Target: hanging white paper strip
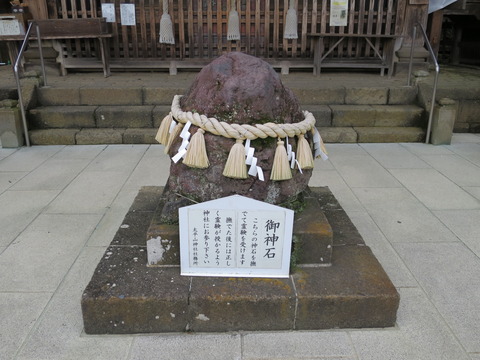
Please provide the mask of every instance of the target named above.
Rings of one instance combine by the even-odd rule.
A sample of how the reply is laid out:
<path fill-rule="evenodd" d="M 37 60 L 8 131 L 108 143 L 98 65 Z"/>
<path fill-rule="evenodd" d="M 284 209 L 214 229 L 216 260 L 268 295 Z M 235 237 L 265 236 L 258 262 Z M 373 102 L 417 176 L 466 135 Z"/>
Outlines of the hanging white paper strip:
<path fill-rule="evenodd" d="M 183 139 L 182 142 L 181 146 L 179 147 L 178 152 L 180 152 L 180 151 L 185 149 L 186 150 L 189 144 L 189 143 L 188 139 Z"/>
<path fill-rule="evenodd" d="M 292 156 L 292 147 L 290 143 L 289 145 L 288 137 L 284 138 L 286 139 L 286 143 L 287 157 L 288 161 L 290 161 Z"/>
<path fill-rule="evenodd" d="M 262 181 L 264 181 L 263 172 L 263 171 L 260 167 L 256 165 L 258 160 L 254 155 L 255 150 L 254 148 L 250 146 L 251 142 L 250 139 L 246 139 L 244 147 L 245 147 L 245 151 L 246 159 L 245 163 L 250 166 L 248 173 L 251 176 L 256 176 Z"/>
<path fill-rule="evenodd" d="M 314 157 L 317 158 L 320 156 L 323 160 L 327 160 L 328 158 L 325 146 L 324 147 L 323 141 L 320 134 L 316 128 L 314 128 L 313 140 L 314 144 L 314 151 L 315 149 Z"/>
<path fill-rule="evenodd" d="M 177 124 L 178 123 L 174 120 L 172 120 L 169 128 L 169 133 L 170 135 L 173 131 L 173 130 Z"/>
<path fill-rule="evenodd" d="M 249 169 L 248 174 L 252 176 L 257 176 L 258 171 L 257 170 L 257 158 L 255 157 L 253 157 L 250 168 Z"/>
<path fill-rule="evenodd" d="M 256 168 L 257 170 L 258 175 L 257 173 L 257 175 L 259 179 L 259 180 L 264 181 L 264 176 L 263 171 L 261 167 L 257 166 Z"/>
<path fill-rule="evenodd" d="M 250 139 L 246 139 L 244 147 L 245 147 L 245 155 L 248 155 L 248 152 L 251 147 L 250 148 L 250 144 L 251 140 Z"/>
<path fill-rule="evenodd" d="M 173 158 L 172 156 L 172 160 L 175 164 L 176 163 L 186 154 L 187 150 L 185 149 L 181 149 Z"/>
<path fill-rule="evenodd" d="M 189 120 L 184 126 L 181 132 L 180 137 L 184 139 L 189 139 L 190 136 L 189 129 L 192 124 Z"/>
<path fill-rule="evenodd" d="M 248 152 L 246 158 L 246 164 L 248 165 L 252 165 L 252 159 L 254 158 L 253 154 L 254 156 L 254 148 L 249 147 Z"/>
<path fill-rule="evenodd" d="M 299 163 L 298 160 L 295 159 L 295 162 L 297 166 L 300 173 L 303 174 L 303 172 Z"/>

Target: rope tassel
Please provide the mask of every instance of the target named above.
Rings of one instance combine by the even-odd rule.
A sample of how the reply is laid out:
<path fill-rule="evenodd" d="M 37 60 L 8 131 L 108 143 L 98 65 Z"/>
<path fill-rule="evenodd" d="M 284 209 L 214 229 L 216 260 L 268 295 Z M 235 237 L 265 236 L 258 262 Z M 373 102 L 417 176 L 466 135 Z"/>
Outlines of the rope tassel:
<path fill-rule="evenodd" d="M 312 151 L 310 146 L 307 140 L 303 134 L 298 136 L 297 151 L 297 155 L 296 153 L 298 163 L 301 169 L 313 169 L 314 165 L 314 161 Z"/>
<path fill-rule="evenodd" d="M 241 36 L 240 35 L 240 24 L 239 15 L 237 11 L 236 10 L 236 0 L 232 0 L 231 3 L 231 9 L 229 13 L 228 23 L 227 30 L 227 40 L 231 41 L 232 40 L 240 40 Z"/>
<path fill-rule="evenodd" d="M 158 131 L 155 137 L 156 141 L 163 145 L 166 145 L 168 141 L 170 127 L 173 119 L 171 113 L 169 113 L 162 121 Z"/>
<path fill-rule="evenodd" d="M 246 161 L 245 148 L 243 144 L 243 140 L 237 139 L 235 143 L 230 151 L 223 173 L 223 175 L 230 178 L 241 179 L 246 179 L 248 178 Z"/>
<path fill-rule="evenodd" d="M 161 18 L 160 23 L 159 42 L 162 43 L 171 44 L 175 44 L 175 40 L 174 36 L 173 25 L 170 15 L 168 13 L 168 0 L 163 0 L 163 13 Z"/>
<path fill-rule="evenodd" d="M 277 147 L 275 153 L 273 165 L 272 167 L 270 179 L 274 181 L 287 180 L 292 178 L 292 173 L 289 164 L 287 152 L 284 145 L 284 140 L 283 142 L 280 138 L 277 143 Z"/>
<path fill-rule="evenodd" d="M 209 162 L 206 150 L 204 134 L 205 132 L 203 129 L 199 128 L 196 133 L 192 136 L 191 140 L 187 149 L 183 163 L 184 164 L 190 167 L 197 168 L 208 168 Z"/>
<path fill-rule="evenodd" d="M 180 123 L 178 123 L 173 129 L 168 138 L 167 144 L 165 146 L 164 153 L 167 154 L 168 154 L 173 143 L 176 138 L 178 137 L 182 130 L 184 126 L 184 124 Z"/>
<path fill-rule="evenodd" d="M 294 7 L 294 0 L 290 0 L 290 4 L 289 9 L 287 13 L 286 18 L 284 30 L 284 38 L 287 39 L 298 39 L 297 24 L 297 13 Z"/>

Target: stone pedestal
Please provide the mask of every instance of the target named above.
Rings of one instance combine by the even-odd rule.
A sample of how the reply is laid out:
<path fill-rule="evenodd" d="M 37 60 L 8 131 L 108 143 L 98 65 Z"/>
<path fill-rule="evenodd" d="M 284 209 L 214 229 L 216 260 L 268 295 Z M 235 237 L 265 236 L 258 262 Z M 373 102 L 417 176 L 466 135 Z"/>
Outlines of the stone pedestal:
<path fill-rule="evenodd" d="M 85 290 L 81 300 L 85 330 L 89 334 L 114 334 L 187 331 L 206 332 L 269 330 L 304 330 L 334 328 L 384 327 L 394 326 L 399 302 L 399 295 L 381 266 L 328 188 L 312 188 L 305 190 L 306 210 L 295 215 L 294 235 L 297 263 L 292 266 L 290 278 L 284 279 L 248 278 L 190 277 L 181 276 L 178 262 L 178 225 L 158 223 L 157 218 L 163 206 L 163 187 L 145 187 L 140 191 Z M 171 241 L 162 266 L 147 267 L 146 238 L 158 236 Z"/>
<path fill-rule="evenodd" d="M 421 45 L 416 45 L 413 50 L 412 67 L 412 72 L 420 70 L 424 70 L 427 71 L 429 67 L 429 63 L 428 61 L 430 56 L 428 51 Z M 395 74 L 407 74 L 409 68 L 411 49 L 411 45 L 407 45 L 409 46 L 404 46 L 399 49 L 396 54 L 398 60 L 395 64 Z"/>
<path fill-rule="evenodd" d="M 16 107 L 16 101 L 10 100 L 5 100 L 0 103 L 0 147 L 9 148 L 14 148 L 23 146 L 24 142 L 24 135 L 22 126 L 21 122 L 21 118 L 20 109 Z"/>
<path fill-rule="evenodd" d="M 433 115 L 432 124 L 431 143 L 434 145 L 450 145 L 453 131 L 455 125 L 457 110 L 457 105 L 456 101 L 446 98 L 442 98 L 439 102 L 437 106 L 435 106 Z"/>
<path fill-rule="evenodd" d="M 294 258 L 294 264 L 303 265 L 328 265 L 331 263 L 332 247 L 332 230 L 322 210 L 315 195 L 308 190 L 304 196 L 305 206 L 303 210 L 294 220 L 292 255 Z M 166 204 L 163 197 L 154 215 L 146 236 L 147 240 L 160 237 L 162 240 L 162 260 L 155 264 L 154 266 L 179 265 L 180 261 L 179 232 L 178 225 L 165 224 L 162 220 L 162 210 Z"/>

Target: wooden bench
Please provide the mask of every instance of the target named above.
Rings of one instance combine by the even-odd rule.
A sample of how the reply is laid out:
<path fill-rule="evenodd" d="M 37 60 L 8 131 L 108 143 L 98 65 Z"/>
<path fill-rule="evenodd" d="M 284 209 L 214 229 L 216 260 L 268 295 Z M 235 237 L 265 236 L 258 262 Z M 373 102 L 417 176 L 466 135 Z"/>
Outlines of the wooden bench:
<path fill-rule="evenodd" d="M 79 19 L 62 19 L 40 20 L 33 20 L 34 24 L 39 26 L 41 40 L 83 39 L 98 39 L 103 70 L 105 77 L 110 76 L 109 53 L 109 47 L 107 41 L 112 35 L 110 24 L 106 22 L 105 18 L 83 18 Z M 71 54 L 66 54 L 62 46 L 57 44 L 54 48 L 60 53 L 56 60 L 59 62 L 62 75 L 67 75 L 67 68 L 82 68 L 85 66 L 79 58 L 71 57 Z M 0 36 L 0 41 L 22 41 L 25 37 L 22 35 L 13 35 L 9 36 Z M 33 32 L 30 38 L 32 40 L 36 39 L 36 31 L 32 28 Z M 10 42 L 9 43 L 10 57 L 14 51 Z"/>
<path fill-rule="evenodd" d="M 386 68 L 390 78 L 393 73 L 394 49 L 396 39 L 402 36 L 395 35 L 373 34 L 358 34 L 324 33 L 311 33 L 306 35 L 313 39 L 314 43 L 314 75 L 320 74 L 322 68 L 375 68 L 380 69 L 382 77 L 384 74 Z M 371 47 L 376 57 L 369 57 L 365 58 L 360 56 L 344 58 L 327 58 L 345 39 L 350 39 L 353 38 L 360 38 L 365 39 L 366 43 Z M 328 51 L 325 52 L 325 46 L 324 39 L 329 37 L 336 39 L 335 43 L 329 47 Z M 383 48 L 381 49 L 372 42 L 372 39 L 383 39 Z"/>

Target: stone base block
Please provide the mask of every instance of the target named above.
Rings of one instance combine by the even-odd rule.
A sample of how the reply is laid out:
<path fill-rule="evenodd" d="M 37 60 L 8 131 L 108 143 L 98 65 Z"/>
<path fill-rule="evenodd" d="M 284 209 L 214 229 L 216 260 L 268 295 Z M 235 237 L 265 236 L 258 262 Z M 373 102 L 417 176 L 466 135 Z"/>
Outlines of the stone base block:
<path fill-rule="evenodd" d="M 55 128 L 59 129 L 70 128 L 94 128 L 96 125 L 94 116 L 96 108 L 95 106 L 49 106 L 47 107 L 42 107 L 30 110 L 30 121 L 33 127 L 37 129 L 48 129 Z"/>
<path fill-rule="evenodd" d="M 351 127 L 317 127 L 320 133 L 324 142 L 327 143 L 357 143 L 357 134 L 355 130 Z"/>
<path fill-rule="evenodd" d="M 388 88 L 373 88 L 370 87 L 366 88 L 347 88 L 346 93 L 345 100 L 345 104 L 359 105 L 366 104 L 376 104 L 380 105 L 383 104 L 387 104 L 388 98 Z"/>
<path fill-rule="evenodd" d="M 23 146 L 24 142 L 24 134 L 22 125 L 21 120 L 20 110 L 17 108 L 0 108 L 0 147 L 7 148 L 14 148 Z"/>
<path fill-rule="evenodd" d="M 93 128 L 85 128 L 76 134 L 76 145 L 84 145 L 107 144 L 123 144 L 123 135 L 126 129 L 116 129 L 103 128 L 99 129 Z"/>
<path fill-rule="evenodd" d="M 179 266 L 157 267 L 147 267 L 147 253 L 145 243 L 145 235 L 155 212 L 153 204 L 159 202 L 162 195 L 162 188 L 148 187 L 140 191 L 117 234 L 98 265 L 90 282 L 84 292 L 81 300 L 85 332 L 89 334 L 115 334 L 188 331 L 213 332 L 248 330 L 302 330 L 334 328 L 387 327 L 394 326 L 400 296 L 382 268 L 328 188 L 312 188 L 311 193 L 333 228 L 333 249 L 331 267 L 296 267 L 288 279 L 195 277 L 181 276 Z M 136 226 L 129 226 L 139 218 L 144 219 Z"/>
<path fill-rule="evenodd" d="M 32 145 L 76 145 L 76 136 L 80 131 L 80 129 L 41 129 L 39 130 L 33 130 L 29 131 L 30 141 Z"/>
<path fill-rule="evenodd" d="M 293 253 L 295 258 L 294 263 L 299 265 L 304 264 L 308 264 L 327 265 L 331 263 L 332 245 L 332 230 L 329 223 L 321 209 L 315 194 L 308 190 L 305 195 L 305 209 L 299 214 L 295 216 L 293 231 Z M 161 219 L 161 213 L 163 209 L 164 201 L 160 200 L 159 205 L 152 219 L 150 226 L 147 231 L 146 240 L 153 239 L 160 237 L 164 243 L 163 250 L 163 260 L 155 265 L 178 265 L 180 261 L 179 230 L 177 225 L 165 224 Z M 145 219 L 138 219 L 135 223 L 141 223 Z"/>
<path fill-rule="evenodd" d="M 358 143 L 371 143 L 400 142 L 422 142 L 425 138 L 425 129 L 418 127 L 354 127 L 354 129 L 358 135 Z"/>
<path fill-rule="evenodd" d="M 112 128 L 116 127 L 123 128 L 152 128 L 153 124 L 152 121 L 152 112 L 154 107 L 149 105 L 126 105 L 122 106 L 106 105 L 102 105 L 97 108 L 95 112 L 96 126 L 99 128 Z"/>
<path fill-rule="evenodd" d="M 123 138 L 123 143 L 126 144 L 159 144 L 155 139 L 156 134 L 159 129 L 151 128 L 126 128 Z"/>
<path fill-rule="evenodd" d="M 450 99 L 441 99 L 438 105 L 435 107 L 433 115 L 431 140 L 430 140 L 433 145 L 450 145 L 453 131 L 455 125 L 457 110 L 456 111 L 457 105 L 455 101 Z"/>

